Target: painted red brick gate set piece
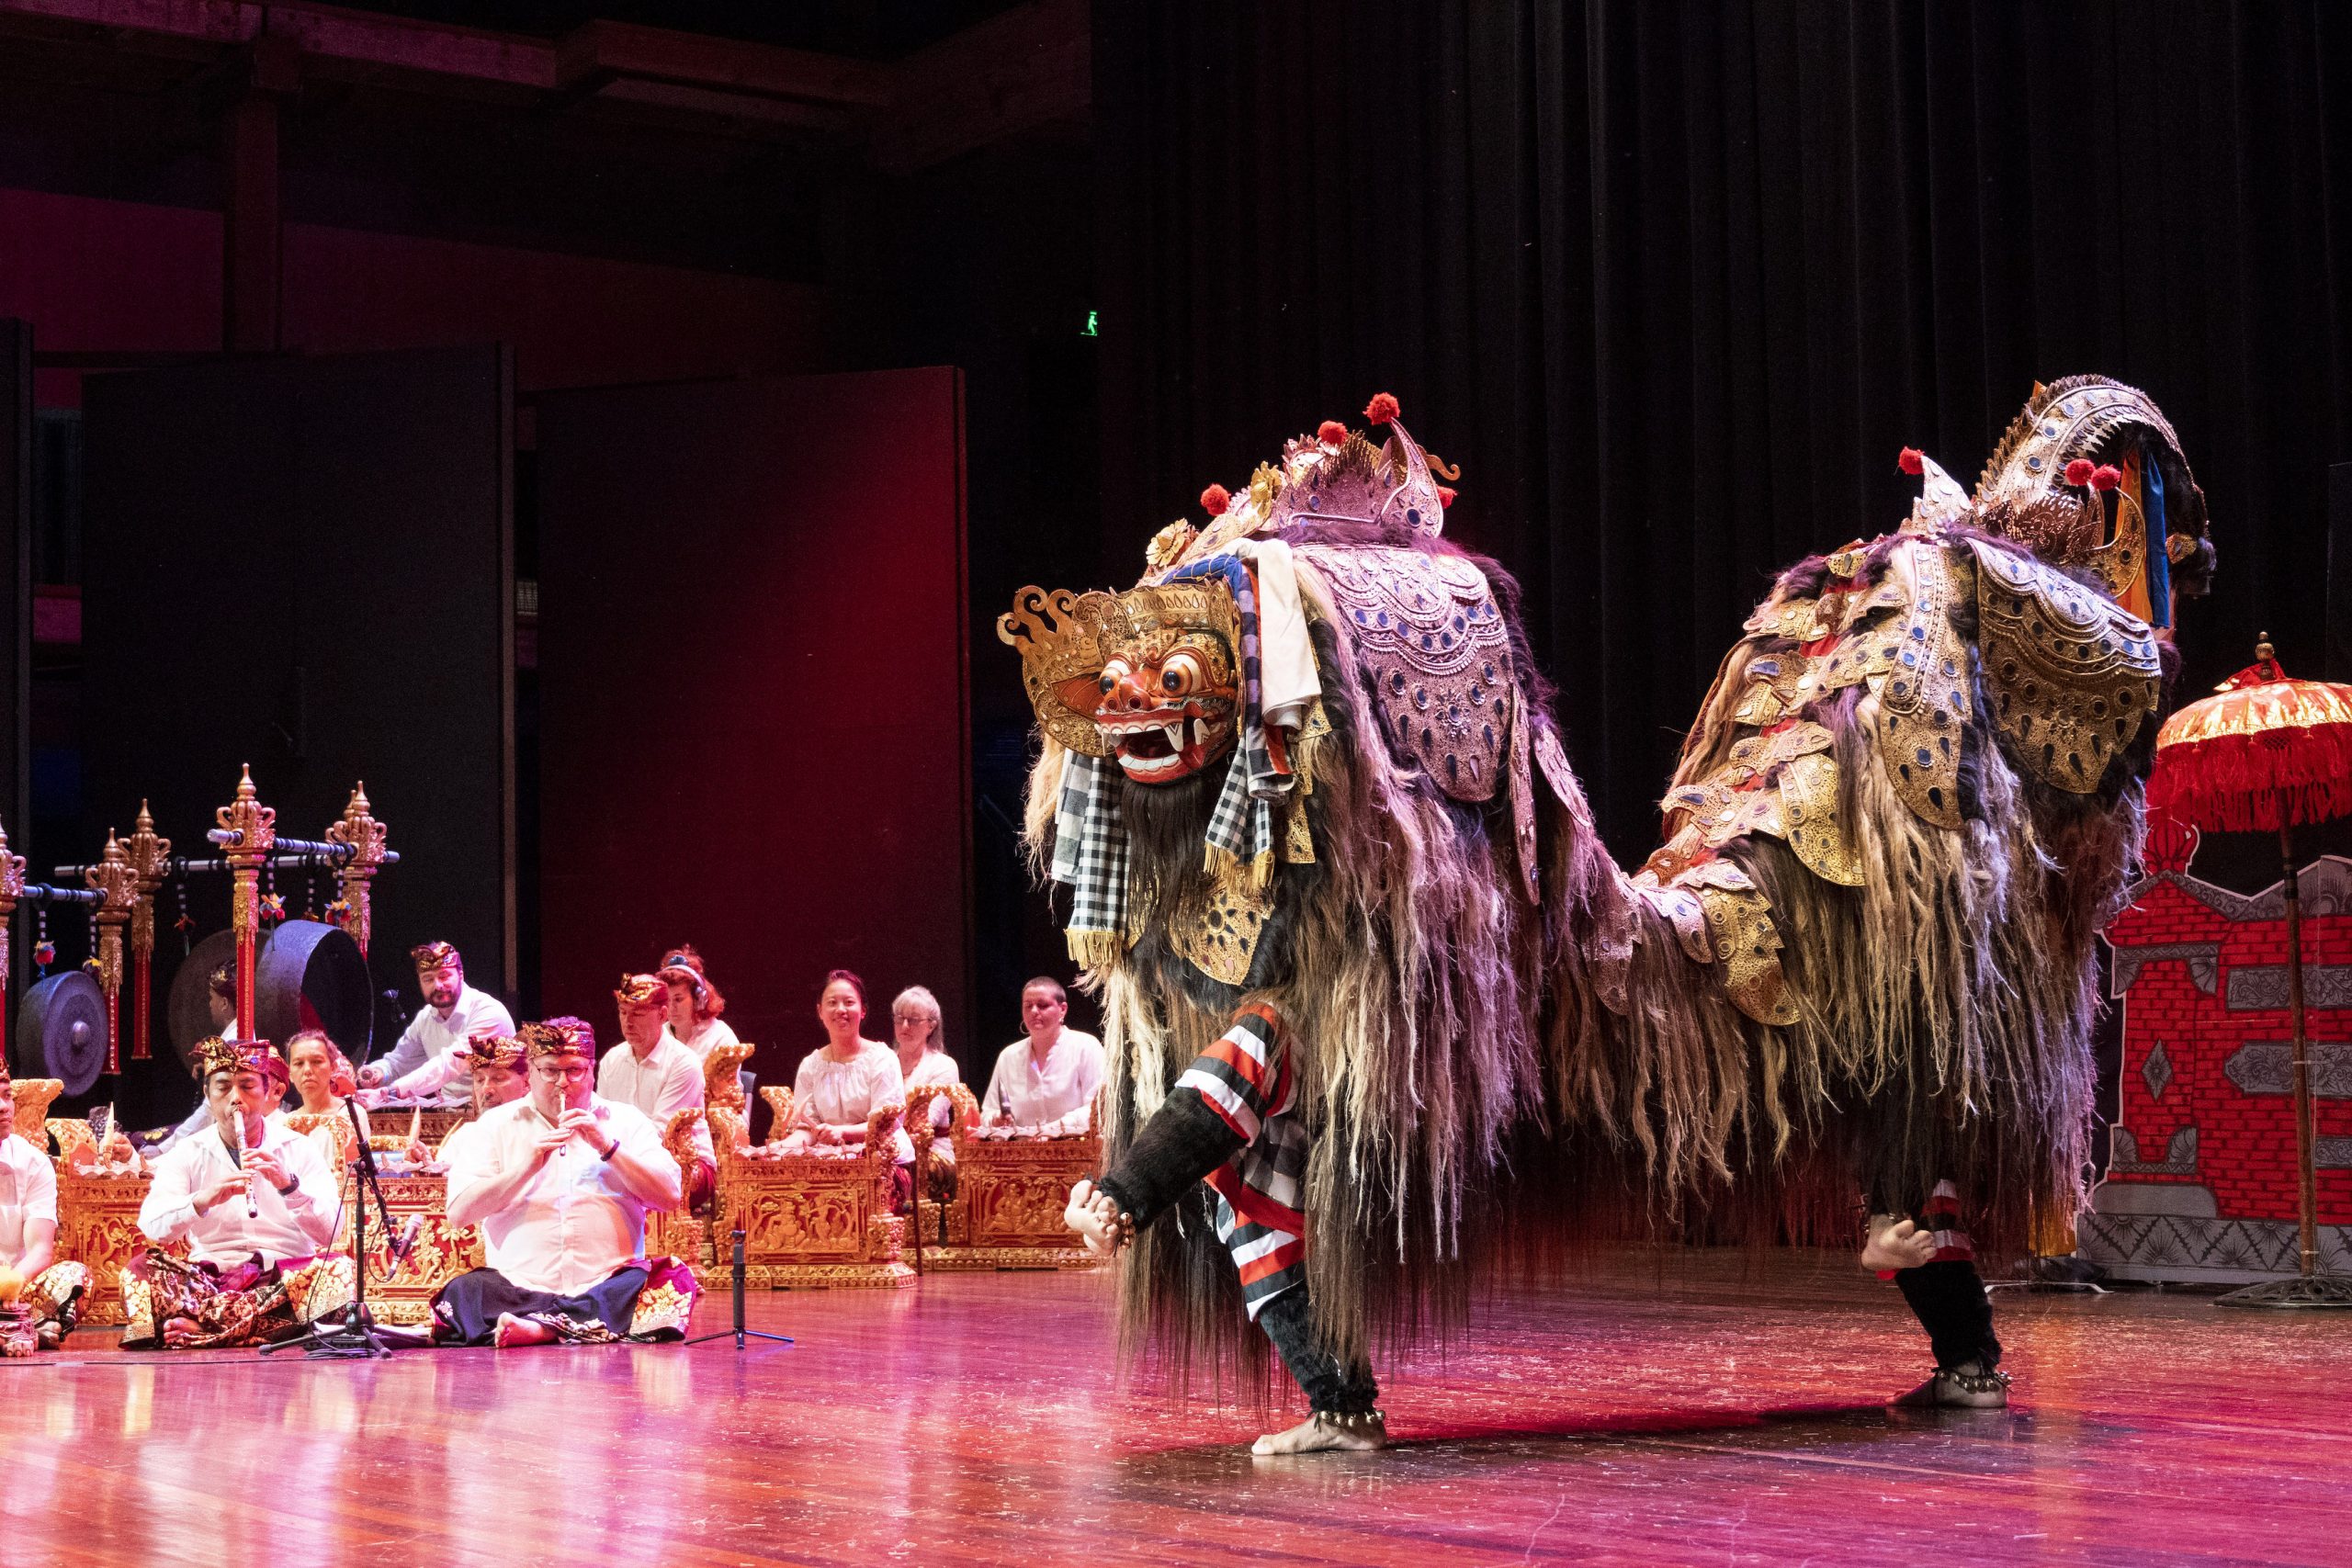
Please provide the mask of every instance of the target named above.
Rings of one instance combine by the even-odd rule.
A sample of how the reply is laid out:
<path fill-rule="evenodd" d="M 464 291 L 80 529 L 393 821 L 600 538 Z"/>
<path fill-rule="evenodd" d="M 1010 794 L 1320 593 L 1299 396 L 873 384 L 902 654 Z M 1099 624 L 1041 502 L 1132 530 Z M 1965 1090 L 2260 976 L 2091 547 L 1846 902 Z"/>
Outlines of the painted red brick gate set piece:
<path fill-rule="evenodd" d="M 2197 834 L 2168 821 L 2151 825 L 2147 875 L 2107 933 L 2112 954 L 2111 994 L 2121 999 L 2124 1021 L 2119 1119 L 2113 1126 L 2110 1166 L 2078 1228 L 2078 1253 L 2123 1278 L 2239 1283 L 2296 1272 L 2296 1164 L 2283 898 L 2278 885 L 2246 897 L 2188 875 Z M 2327 855 L 2301 871 L 2308 1031 L 2312 1045 L 2321 1270 L 2352 1273 L 2352 860 Z"/>

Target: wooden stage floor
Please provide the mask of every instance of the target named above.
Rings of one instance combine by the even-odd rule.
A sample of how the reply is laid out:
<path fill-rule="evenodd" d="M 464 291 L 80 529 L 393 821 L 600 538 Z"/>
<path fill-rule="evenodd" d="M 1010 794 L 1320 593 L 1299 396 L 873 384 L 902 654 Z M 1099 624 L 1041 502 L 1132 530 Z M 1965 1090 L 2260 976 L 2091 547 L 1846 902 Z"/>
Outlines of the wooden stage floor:
<path fill-rule="evenodd" d="M 172 1359 L 126 1356 L 86 1330 L 61 1355 L 0 1364 L 0 1561 L 11 1563 L 651 1564 L 1095 1562 L 1406 1563 L 1973 1562 L 2352 1563 L 2352 1316 L 2219 1312 L 2200 1294 L 2000 1295 L 2000 1323 L 2021 1397 L 2009 1413 L 1896 1415 L 1877 1404 L 1922 1374 L 1926 1348 L 1892 1287 L 1808 1258 L 1628 1254 L 1571 1288 L 1499 1302 L 1452 1362 L 1392 1369 L 1385 1401 L 1400 1448 L 1385 1455 L 1252 1461 L 1242 1446 L 1259 1426 L 1246 1411 L 1170 1404 L 1120 1386 L 1111 1356 L 1108 1283 L 1084 1275 L 935 1276 L 907 1292 L 754 1295 L 754 1325 L 798 1335 L 795 1348 L 670 1347 L 406 1353 L 387 1364 L 313 1363 L 224 1352 Z M 724 1296 L 707 1300 L 699 1328 L 724 1321 Z"/>

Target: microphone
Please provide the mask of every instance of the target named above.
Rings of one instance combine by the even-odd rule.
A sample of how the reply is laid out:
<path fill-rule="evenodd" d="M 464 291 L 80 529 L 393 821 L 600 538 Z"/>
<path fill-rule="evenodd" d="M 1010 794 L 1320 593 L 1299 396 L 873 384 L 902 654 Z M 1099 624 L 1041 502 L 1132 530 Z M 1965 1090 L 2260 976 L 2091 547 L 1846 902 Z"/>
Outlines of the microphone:
<path fill-rule="evenodd" d="M 390 1256 L 395 1262 L 404 1260 L 412 1251 L 418 1238 L 424 1216 L 420 1213 L 408 1218 L 390 1251 Z"/>

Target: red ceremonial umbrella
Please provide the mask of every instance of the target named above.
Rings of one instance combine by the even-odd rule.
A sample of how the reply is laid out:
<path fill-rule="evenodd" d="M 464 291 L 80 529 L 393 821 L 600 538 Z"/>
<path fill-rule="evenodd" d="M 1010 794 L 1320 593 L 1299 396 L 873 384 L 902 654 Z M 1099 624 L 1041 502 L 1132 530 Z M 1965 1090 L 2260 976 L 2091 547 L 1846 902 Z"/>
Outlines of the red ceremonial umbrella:
<path fill-rule="evenodd" d="M 2294 1104 L 2300 1181 L 2300 1276 L 2250 1287 L 2220 1298 L 2224 1304 L 2287 1306 L 2352 1305 L 2352 1278 L 2318 1272 L 2314 1133 L 2293 829 L 2352 814 L 2352 686 L 2289 679 L 2279 667 L 2266 632 L 2256 649 L 2257 662 L 2221 683 L 2217 693 L 2172 715 L 2159 732 L 2146 797 L 2151 811 L 2163 810 L 2197 828 L 2238 831 L 2277 831 L 2280 841 L 2288 948 Z"/>

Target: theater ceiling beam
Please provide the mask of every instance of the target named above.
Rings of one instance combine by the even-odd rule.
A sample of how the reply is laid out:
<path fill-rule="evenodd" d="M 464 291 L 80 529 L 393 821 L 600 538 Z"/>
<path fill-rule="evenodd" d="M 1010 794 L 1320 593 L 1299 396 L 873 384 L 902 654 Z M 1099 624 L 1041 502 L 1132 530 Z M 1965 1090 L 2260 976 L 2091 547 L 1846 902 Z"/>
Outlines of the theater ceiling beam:
<path fill-rule="evenodd" d="M 892 110 L 872 122 L 870 156 L 884 172 L 902 174 L 937 164 L 1017 132 L 1084 116 L 1091 105 L 1091 17 L 1089 0 L 1030 0 L 910 56 L 894 68 Z"/>
<path fill-rule="evenodd" d="M 535 104 L 554 114 L 593 105 L 729 134 L 817 133 L 865 152 L 884 172 L 909 173 L 1028 129 L 1083 116 L 1091 95 L 1089 0 L 1031 0 L 894 64 L 601 20 L 553 40 L 320 6 L 235 0 L 0 0 L 0 33 L 85 41 L 107 50 L 202 62 L 268 45 L 299 52 L 303 79 L 374 85 L 414 92 Z"/>

